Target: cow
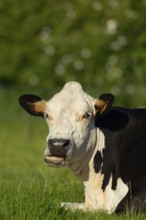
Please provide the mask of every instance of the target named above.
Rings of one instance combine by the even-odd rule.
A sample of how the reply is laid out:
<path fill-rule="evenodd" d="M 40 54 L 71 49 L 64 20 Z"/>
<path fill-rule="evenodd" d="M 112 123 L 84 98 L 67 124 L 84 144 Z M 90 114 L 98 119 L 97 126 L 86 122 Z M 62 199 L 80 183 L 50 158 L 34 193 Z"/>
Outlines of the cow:
<path fill-rule="evenodd" d="M 119 213 L 133 209 L 146 211 L 146 207 L 145 203 L 146 197 L 146 108 L 129 108 L 112 106 L 115 97 L 109 93 L 102 94 L 97 98 L 93 98 L 84 91 L 80 83 L 72 81 L 66 83 L 61 91 L 53 96 L 48 102 L 35 95 L 24 95 L 20 96 L 19 101 L 22 107 L 29 113 L 35 116 L 42 116 L 45 120 L 49 128 L 49 133 L 47 137 L 46 148 L 44 154 L 44 160 L 48 166 L 57 167 L 67 166 L 82 180 L 85 190 L 85 203 L 61 203 L 65 208 L 78 209 L 86 211 L 106 211 L 108 214 L 114 212 Z"/>

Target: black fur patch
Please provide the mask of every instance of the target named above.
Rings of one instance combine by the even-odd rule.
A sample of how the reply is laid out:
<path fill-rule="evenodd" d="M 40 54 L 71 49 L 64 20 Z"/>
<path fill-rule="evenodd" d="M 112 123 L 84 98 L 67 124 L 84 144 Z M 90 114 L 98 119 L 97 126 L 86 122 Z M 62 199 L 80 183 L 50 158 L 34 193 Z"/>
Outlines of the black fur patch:
<path fill-rule="evenodd" d="M 98 172 L 102 169 L 101 168 L 103 162 L 103 158 L 100 151 L 97 151 L 97 152 L 94 158 L 94 169 L 96 173 L 100 173 Z"/>
<path fill-rule="evenodd" d="M 116 109 L 118 108 L 112 108 L 108 113 L 108 114 L 103 117 L 99 118 L 97 114 L 95 122 L 96 127 L 107 129 L 111 131 L 120 131 L 122 129 L 128 124 L 129 118 L 127 114 L 119 110 Z"/>

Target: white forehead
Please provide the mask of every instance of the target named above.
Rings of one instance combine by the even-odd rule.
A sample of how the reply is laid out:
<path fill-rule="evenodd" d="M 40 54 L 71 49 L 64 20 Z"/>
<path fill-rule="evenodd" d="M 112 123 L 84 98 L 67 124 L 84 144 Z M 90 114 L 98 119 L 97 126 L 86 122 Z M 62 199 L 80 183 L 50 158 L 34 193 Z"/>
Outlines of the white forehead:
<path fill-rule="evenodd" d="M 79 110 L 87 108 L 90 109 L 94 108 L 93 107 L 94 98 L 93 98 L 83 91 L 81 84 L 77 82 L 72 81 L 67 83 L 66 83 L 63 88 L 60 92 L 53 96 L 53 98 L 49 100 L 48 105 L 56 108 L 56 110 L 61 108 L 62 109 L 67 107 L 70 108 L 79 109 Z"/>

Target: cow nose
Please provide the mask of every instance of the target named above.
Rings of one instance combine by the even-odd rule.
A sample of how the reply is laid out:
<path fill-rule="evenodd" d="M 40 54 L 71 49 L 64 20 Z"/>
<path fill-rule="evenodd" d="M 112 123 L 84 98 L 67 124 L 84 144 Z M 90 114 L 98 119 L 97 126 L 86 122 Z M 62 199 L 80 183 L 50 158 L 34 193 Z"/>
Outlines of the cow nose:
<path fill-rule="evenodd" d="M 48 143 L 50 147 L 56 147 L 59 148 L 57 147 L 67 148 L 69 146 L 70 142 L 70 140 L 68 139 L 49 139 Z"/>
<path fill-rule="evenodd" d="M 51 153 L 51 155 L 58 156 L 65 156 L 69 148 L 70 140 L 66 139 L 49 139 L 48 142 L 48 147 Z"/>

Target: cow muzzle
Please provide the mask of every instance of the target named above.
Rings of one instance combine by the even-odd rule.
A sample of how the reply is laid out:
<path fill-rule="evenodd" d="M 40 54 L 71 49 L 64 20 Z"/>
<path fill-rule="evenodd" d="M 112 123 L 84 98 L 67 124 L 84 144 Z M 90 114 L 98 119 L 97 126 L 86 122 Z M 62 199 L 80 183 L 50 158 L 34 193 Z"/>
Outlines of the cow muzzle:
<path fill-rule="evenodd" d="M 50 152 L 50 155 L 46 155 L 44 156 L 44 160 L 49 166 L 53 166 L 58 167 L 63 166 L 66 158 L 66 156 L 70 146 L 70 140 L 68 139 L 60 139 L 54 138 L 56 139 L 49 139 L 48 142 L 48 148 Z"/>

